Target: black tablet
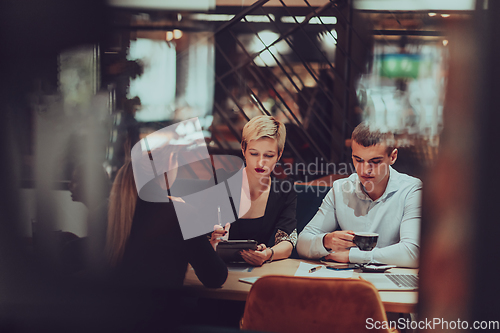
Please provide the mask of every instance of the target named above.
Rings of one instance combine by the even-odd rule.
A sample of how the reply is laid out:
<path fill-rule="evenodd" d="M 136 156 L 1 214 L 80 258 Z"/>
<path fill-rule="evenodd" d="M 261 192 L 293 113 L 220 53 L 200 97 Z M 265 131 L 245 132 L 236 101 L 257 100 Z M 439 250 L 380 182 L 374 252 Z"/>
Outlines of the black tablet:
<path fill-rule="evenodd" d="M 217 246 L 216 251 L 221 258 L 227 263 L 240 262 L 244 262 L 244 261 L 239 253 L 242 250 L 256 250 L 258 246 L 257 241 L 253 240 L 228 240 L 219 242 Z"/>

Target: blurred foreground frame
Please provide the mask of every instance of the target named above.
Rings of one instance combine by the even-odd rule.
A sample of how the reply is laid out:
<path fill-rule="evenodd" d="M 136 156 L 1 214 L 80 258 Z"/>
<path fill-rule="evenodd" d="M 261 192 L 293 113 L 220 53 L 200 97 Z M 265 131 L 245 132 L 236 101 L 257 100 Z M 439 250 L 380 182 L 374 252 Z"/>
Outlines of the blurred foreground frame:
<path fill-rule="evenodd" d="M 496 271 L 490 267 L 500 260 L 500 252 L 496 238 L 499 234 L 497 190 L 500 186 L 500 179 L 496 177 L 494 168 L 500 161 L 498 150 L 498 127 L 500 120 L 498 109 L 498 99 L 500 68 L 497 60 L 500 56 L 500 40 L 496 37 L 500 32 L 500 2 L 477 0 L 472 22 L 465 24 L 461 22 L 450 22 L 450 60 L 449 75 L 444 112 L 444 127 L 438 161 L 423 180 L 424 186 L 420 276 L 421 286 L 419 292 L 419 320 L 438 318 L 447 322 L 468 321 L 470 329 L 474 321 L 499 321 L 500 315 L 497 304 L 500 292 Z M 440 327 L 444 331 L 453 331 L 446 327 Z"/>
<path fill-rule="evenodd" d="M 421 318 L 442 318 L 449 321 L 464 320 L 499 320 L 500 316 L 497 304 L 500 294 L 498 279 L 491 268 L 500 258 L 497 238 L 500 233 L 496 194 L 500 179 L 493 174 L 500 158 L 496 148 L 499 119 L 497 96 L 500 89 L 500 66 L 496 60 L 500 58 L 500 41 L 496 36 L 500 35 L 500 1 L 478 1 L 475 22 L 472 27 L 453 25 L 449 28 L 455 36 L 450 39 L 451 54 L 450 73 L 445 110 L 445 126 L 439 160 L 424 180 L 424 216 L 422 226 L 421 282 L 419 312 Z M 102 3 L 95 1 L 11 1 L 1 2 L 1 42 L 10 52 L 4 54 L 0 114 L 0 153 L 3 159 L 0 169 L 0 262 L 2 269 L 0 273 L 0 332 L 59 331 L 102 331 L 110 329 L 113 315 L 121 319 L 120 324 L 125 325 L 130 322 L 122 319 L 128 314 L 138 318 L 139 312 L 134 303 L 142 305 L 140 296 L 126 297 L 118 290 L 83 282 L 65 285 L 47 275 L 28 259 L 17 236 L 21 206 L 18 194 L 20 156 L 11 117 L 38 74 L 42 71 L 46 60 L 69 47 L 98 42 L 104 23 L 101 19 Z M 131 304 L 129 311 L 120 312 Z M 124 328 L 133 330 L 133 325 Z"/>
<path fill-rule="evenodd" d="M 130 331 L 138 330 L 138 318 L 153 318 L 166 307 L 161 299 L 169 300 L 171 295 L 159 294 L 155 300 L 146 293 L 122 289 L 89 280 L 69 279 L 63 280 L 42 264 L 36 262 L 27 254 L 20 237 L 20 213 L 24 208 L 19 196 L 21 180 L 20 169 L 22 154 L 19 145 L 24 138 L 20 137 L 20 132 L 13 121 L 26 106 L 26 99 L 36 80 L 47 75 L 47 69 L 56 67 L 57 55 L 66 50 L 83 45 L 98 45 L 106 33 L 107 11 L 104 1 L 97 0 L 83 1 L 72 1 L 50 0 L 41 2 L 32 0 L 22 1 L 7 0 L 0 3 L 0 41 L 3 47 L 2 60 L 0 120 L 0 152 L 2 159 L 0 170 L 0 262 L 2 269 L 0 273 L 0 332 L 90 332 L 109 331 L 113 330 Z M 50 211 L 50 206 L 43 209 Z M 165 329 L 170 324 L 164 323 Z"/>

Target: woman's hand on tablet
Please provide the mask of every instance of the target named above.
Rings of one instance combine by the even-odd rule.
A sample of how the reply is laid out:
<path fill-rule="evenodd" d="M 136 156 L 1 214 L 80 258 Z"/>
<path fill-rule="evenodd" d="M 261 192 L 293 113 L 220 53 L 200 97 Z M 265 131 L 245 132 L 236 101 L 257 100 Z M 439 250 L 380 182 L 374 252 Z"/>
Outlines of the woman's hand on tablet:
<path fill-rule="evenodd" d="M 214 231 L 211 235 L 210 242 L 214 249 L 215 250 L 218 243 L 223 240 L 227 240 L 229 236 L 230 223 L 226 223 L 225 227 L 223 228 L 219 225 L 214 225 Z"/>
<path fill-rule="evenodd" d="M 243 259 L 249 264 L 255 266 L 262 266 L 264 262 L 266 262 L 270 258 L 272 254 L 271 250 L 267 248 L 265 244 L 262 244 L 258 245 L 257 250 L 244 250 L 240 252 Z"/>

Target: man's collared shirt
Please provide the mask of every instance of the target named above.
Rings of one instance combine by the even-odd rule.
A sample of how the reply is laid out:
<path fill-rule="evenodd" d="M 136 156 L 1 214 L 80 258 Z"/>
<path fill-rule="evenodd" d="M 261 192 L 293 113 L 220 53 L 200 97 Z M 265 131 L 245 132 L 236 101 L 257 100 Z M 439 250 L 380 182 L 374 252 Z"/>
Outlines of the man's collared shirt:
<path fill-rule="evenodd" d="M 297 246 L 298 253 L 303 257 L 310 258 L 320 258 L 330 253 L 323 245 L 323 238 L 326 234 L 336 230 L 352 230 L 356 232 L 371 232 L 379 234 L 377 246 L 371 251 L 362 251 L 355 247 L 349 249 L 349 261 L 355 263 L 366 263 L 370 262 L 392 264 L 403 267 L 418 267 L 419 239 L 421 212 L 421 198 L 422 182 L 418 179 L 398 172 L 390 166 L 389 180 L 385 191 L 381 197 L 373 201 L 363 190 L 357 174 L 353 174 L 347 178 L 335 181 L 332 188 L 325 197 L 317 213 L 300 234 Z"/>

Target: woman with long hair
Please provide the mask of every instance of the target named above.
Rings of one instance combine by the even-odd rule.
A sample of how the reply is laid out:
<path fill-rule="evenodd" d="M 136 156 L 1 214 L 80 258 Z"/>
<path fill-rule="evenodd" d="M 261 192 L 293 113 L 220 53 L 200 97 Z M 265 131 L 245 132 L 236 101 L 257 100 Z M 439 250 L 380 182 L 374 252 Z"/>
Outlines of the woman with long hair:
<path fill-rule="evenodd" d="M 117 278 L 125 284 L 158 288 L 177 288 L 182 286 L 188 263 L 191 264 L 200 280 L 205 285 L 211 287 L 220 287 L 225 281 L 227 277 L 227 267 L 217 255 L 204 235 L 184 241 L 173 203 L 178 198 L 166 197 L 169 189 L 175 181 L 177 165 L 177 153 L 173 151 L 168 153 L 164 153 L 161 159 L 170 166 L 169 180 L 166 184 L 163 173 L 148 182 L 148 190 L 165 196 L 161 202 L 153 202 L 144 200 L 139 197 L 137 192 L 132 163 L 129 161 L 120 169 L 114 182 L 110 199 L 106 250 L 109 262 Z"/>
<path fill-rule="evenodd" d="M 108 224 L 106 246 L 106 253 L 108 261 L 111 267 L 116 267 L 121 260 L 123 256 L 132 225 L 137 199 L 137 190 L 135 185 L 131 161 L 129 159 L 118 171 L 110 193 L 108 216 Z"/>

